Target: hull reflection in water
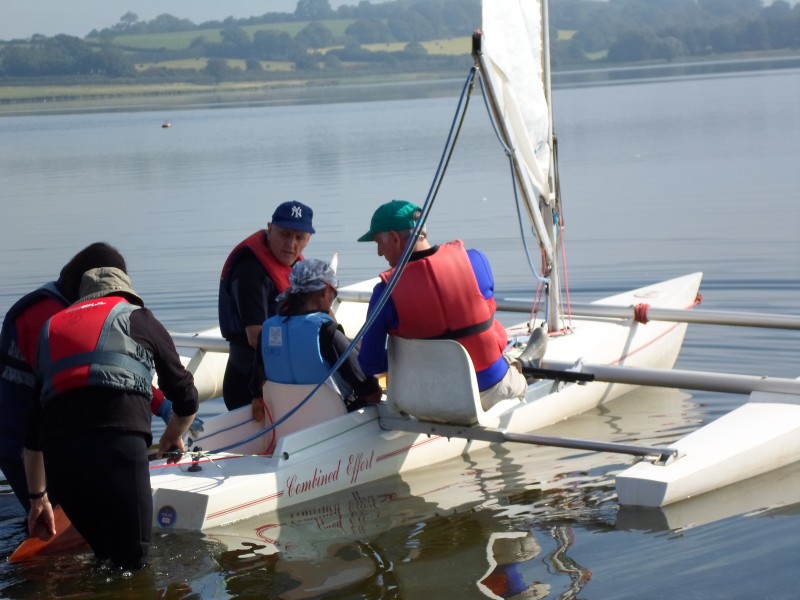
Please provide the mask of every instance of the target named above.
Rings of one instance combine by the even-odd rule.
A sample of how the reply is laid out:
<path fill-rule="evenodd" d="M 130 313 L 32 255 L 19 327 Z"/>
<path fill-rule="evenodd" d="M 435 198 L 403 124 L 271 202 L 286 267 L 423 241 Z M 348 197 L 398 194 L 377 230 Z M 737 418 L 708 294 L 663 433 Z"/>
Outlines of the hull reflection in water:
<path fill-rule="evenodd" d="M 617 520 L 617 528 L 628 530 L 659 531 L 686 529 L 703 525 L 738 515 L 757 516 L 771 516 L 789 514 L 800 514 L 800 464 L 796 463 L 751 479 L 691 498 L 665 507 L 648 509 L 644 508 L 622 507 L 619 512 Z"/>
<path fill-rule="evenodd" d="M 589 579 L 590 570 L 578 564 L 567 555 L 574 540 L 568 525 L 550 523 L 540 528 L 530 517 L 532 507 L 527 503 L 534 499 L 540 511 L 561 514 L 571 509 L 572 497 L 563 495 L 563 489 L 542 490 L 505 452 L 473 462 L 454 461 L 412 476 L 392 478 L 288 510 L 258 517 L 206 532 L 208 538 L 227 547 L 219 558 L 230 591 L 255 590 L 258 585 L 266 585 L 281 598 L 310 598 L 325 594 L 399 590 L 403 597 L 412 598 L 417 593 L 428 595 L 505 598 L 524 592 L 526 598 L 539 598 L 580 589 Z M 567 475 L 552 473 L 545 479 L 563 482 Z M 515 508 L 509 502 L 524 499 L 525 505 Z"/>
<path fill-rule="evenodd" d="M 441 597 L 539 598 L 576 595 L 591 578 L 591 565 L 581 565 L 569 556 L 576 536 L 571 524 L 578 522 L 590 529 L 613 530 L 616 515 L 613 474 L 628 464 L 619 464 L 620 456 L 564 449 L 507 444 L 405 475 L 363 485 L 328 498 L 205 531 L 209 539 L 225 547 L 218 559 L 229 592 L 245 595 L 269 588 L 276 597 L 297 598 L 368 593 L 377 598 L 397 590 L 402 598 L 441 593 Z M 625 435 L 642 436 L 653 443 L 671 442 L 697 426 L 696 406 L 684 392 L 665 390 L 637 390 L 604 407 L 547 429 L 542 433 L 622 442 Z"/>
<path fill-rule="evenodd" d="M 240 540 L 216 557 L 225 582 L 226 591 L 234 597 L 271 597 L 289 600 L 320 597 L 368 591 L 380 592 L 369 596 L 383 597 L 385 593 L 397 588 L 390 565 L 382 556 L 378 547 L 366 542 L 354 541 L 330 542 L 324 549 L 324 556 L 306 557 L 298 555 L 283 555 L 280 551 L 268 553 L 264 544 Z"/>

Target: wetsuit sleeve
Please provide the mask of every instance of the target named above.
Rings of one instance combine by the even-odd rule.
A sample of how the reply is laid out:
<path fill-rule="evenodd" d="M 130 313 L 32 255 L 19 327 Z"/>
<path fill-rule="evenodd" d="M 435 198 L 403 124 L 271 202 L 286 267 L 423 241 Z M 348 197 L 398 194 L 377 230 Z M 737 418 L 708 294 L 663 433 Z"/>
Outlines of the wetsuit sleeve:
<path fill-rule="evenodd" d="M 254 257 L 246 257 L 239 262 L 231 274 L 231 287 L 236 304 L 244 326 L 261 325 L 267 318 L 275 313 L 277 308 L 275 300 L 277 293 L 275 285 L 264 269 Z"/>
<path fill-rule="evenodd" d="M 479 250 L 473 249 L 469 249 L 467 252 L 472 268 L 482 294 L 484 298 L 489 299 L 494 297 L 494 279 L 492 270 L 487 256 Z"/>
<path fill-rule="evenodd" d="M 388 361 L 386 345 L 389 330 L 397 327 L 399 322 L 397 312 L 393 302 L 390 298 L 384 306 L 373 323 L 363 336 L 358 358 L 358 362 L 365 375 L 375 375 L 386 372 L 388 368 Z M 385 288 L 385 284 L 381 282 L 375 286 L 369 305 L 368 314 L 371 315 Z"/>
<path fill-rule="evenodd" d="M 148 309 L 143 308 L 132 312 L 131 317 L 131 335 L 138 343 L 151 352 L 154 358 L 159 387 L 172 402 L 174 413 L 180 416 L 189 416 L 195 414 L 199 408 L 198 395 L 194 382 L 192 374 L 183 367 L 173 341 L 169 334 L 163 326 Z"/>
<path fill-rule="evenodd" d="M 259 332 L 258 341 L 255 349 L 250 378 L 250 391 L 252 398 L 258 398 L 262 397 L 263 387 L 265 380 L 265 374 L 262 349 L 262 334 Z"/>
<path fill-rule="evenodd" d="M 338 369 L 338 373 L 352 388 L 357 399 L 361 400 L 366 397 L 382 390 L 375 376 L 365 375 L 358 363 L 358 354 L 354 349 Z M 339 328 L 335 322 L 329 322 L 324 325 L 320 331 L 320 350 L 323 358 L 331 365 L 335 364 L 348 348 L 351 342 Z"/>
<path fill-rule="evenodd" d="M 41 423 L 42 411 L 41 403 L 39 399 L 41 390 L 41 381 L 37 379 L 37 383 L 32 393 L 25 422 L 25 432 L 24 447 L 36 451 L 41 451 Z"/>
<path fill-rule="evenodd" d="M 37 349 L 37 356 L 33 364 L 34 365 L 35 383 L 31 393 L 26 416 L 24 447 L 36 451 L 41 451 L 42 446 L 41 442 L 42 436 L 42 421 L 43 409 L 40 397 L 43 385 L 41 374 L 37 371 L 36 367 L 39 363 L 38 353 L 43 350 L 40 343 Z M 39 338 L 43 338 L 43 333 L 40 332 Z"/>

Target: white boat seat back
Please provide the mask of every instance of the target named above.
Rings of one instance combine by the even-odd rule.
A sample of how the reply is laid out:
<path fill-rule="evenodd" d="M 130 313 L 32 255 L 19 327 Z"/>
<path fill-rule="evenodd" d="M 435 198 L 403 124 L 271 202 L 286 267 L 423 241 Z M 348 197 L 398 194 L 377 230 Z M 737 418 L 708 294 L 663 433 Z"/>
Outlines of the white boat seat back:
<path fill-rule="evenodd" d="M 487 425 L 496 423 L 496 410 L 493 406 L 489 414 L 483 411 L 474 368 L 470 356 L 461 344 L 453 340 L 419 340 L 390 336 L 388 344 L 388 382 L 387 403 L 390 411 L 404 413 L 425 421 L 463 425 Z"/>
<path fill-rule="evenodd" d="M 319 389 L 304 405 L 289 417 L 286 421 L 275 428 L 275 440 L 310 426 L 324 422 L 347 413 L 344 403 L 340 395 L 328 385 L 324 384 Z M 264 401 L 273 423 L 296 407 L 316 386 L 312 384 L 304 385 L 293 385 L 266 381 L 262 389 Z"/>
<path fill-rule="evenodd" d="M 252 419 L 252 407 L 249 405 L 226 412 L 206 421 L 204 429 L 196 439 L 188 435 L 187 446 L 190 450 L 197 447 L 205 451 L 215 451 L 221 448 L 229 448 L 227 452 L 246 454 L 264 454 L 268 453 L 273 437 L 271 433 L 258 435 L 264 428 L 264 422 L 257 422 Z M 250 440 L 244 443 L 239 443 L 246 439 Z"/>

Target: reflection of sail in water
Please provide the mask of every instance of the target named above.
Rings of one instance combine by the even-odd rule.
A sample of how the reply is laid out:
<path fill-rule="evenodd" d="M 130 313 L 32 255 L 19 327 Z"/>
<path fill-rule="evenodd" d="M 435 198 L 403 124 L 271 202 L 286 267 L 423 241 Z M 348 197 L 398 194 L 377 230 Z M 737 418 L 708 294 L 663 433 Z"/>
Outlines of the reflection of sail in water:
<path fill-rule="evenodd" d="M 551 551 L 545 554 L 531 531 L 494 533 L 490 535 L 486 553 L 489 569 L 485 575 L 478 583 L 478 589 L 487 597 L 496 599 L 529 600 L 557 597 L 563 599 L 575 598 L 591 577 L 591 570 L 581 566 L 566 554 L 574 540 L 571 528 L 561 523 L 547 529 L 554 543 Z M 560 592 L 554 575 L 567 575 L 569 581 Z"/>

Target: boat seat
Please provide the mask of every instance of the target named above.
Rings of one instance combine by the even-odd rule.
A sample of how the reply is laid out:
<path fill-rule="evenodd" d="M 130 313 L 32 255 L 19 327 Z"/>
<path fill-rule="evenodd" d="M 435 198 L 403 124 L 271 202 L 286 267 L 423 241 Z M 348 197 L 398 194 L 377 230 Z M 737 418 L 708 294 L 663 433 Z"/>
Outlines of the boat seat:
<path fill-rule="evenodd" d="M 408 414 L 424 421 L 461 425 L 473 425 L 496 426 L 498 415 L 519 404 L 519 399 L 503 400 L 486 411 L 482 409 L 475 371 L 470 356 L 461 344 L 453 340 L 420 340 L 389 336 L 388 347 L 388 378 L 387 407 L 391 412 Z"/>
<path fill-rule="evenodd" d="M 341 397 L 331 386 L 323 384 L 317 391 L 303 406 L 275 428 L 275 441 L 286 435 L 316 424 L 322 423 L 347 413 L 345 405 Z M 316 386 L 315 384 L 301 385 L 284 384 L 270 381 L 266 381 L 262 389 L 264 401 L 273 423 L 284 416 L 306 397 Z"/>

